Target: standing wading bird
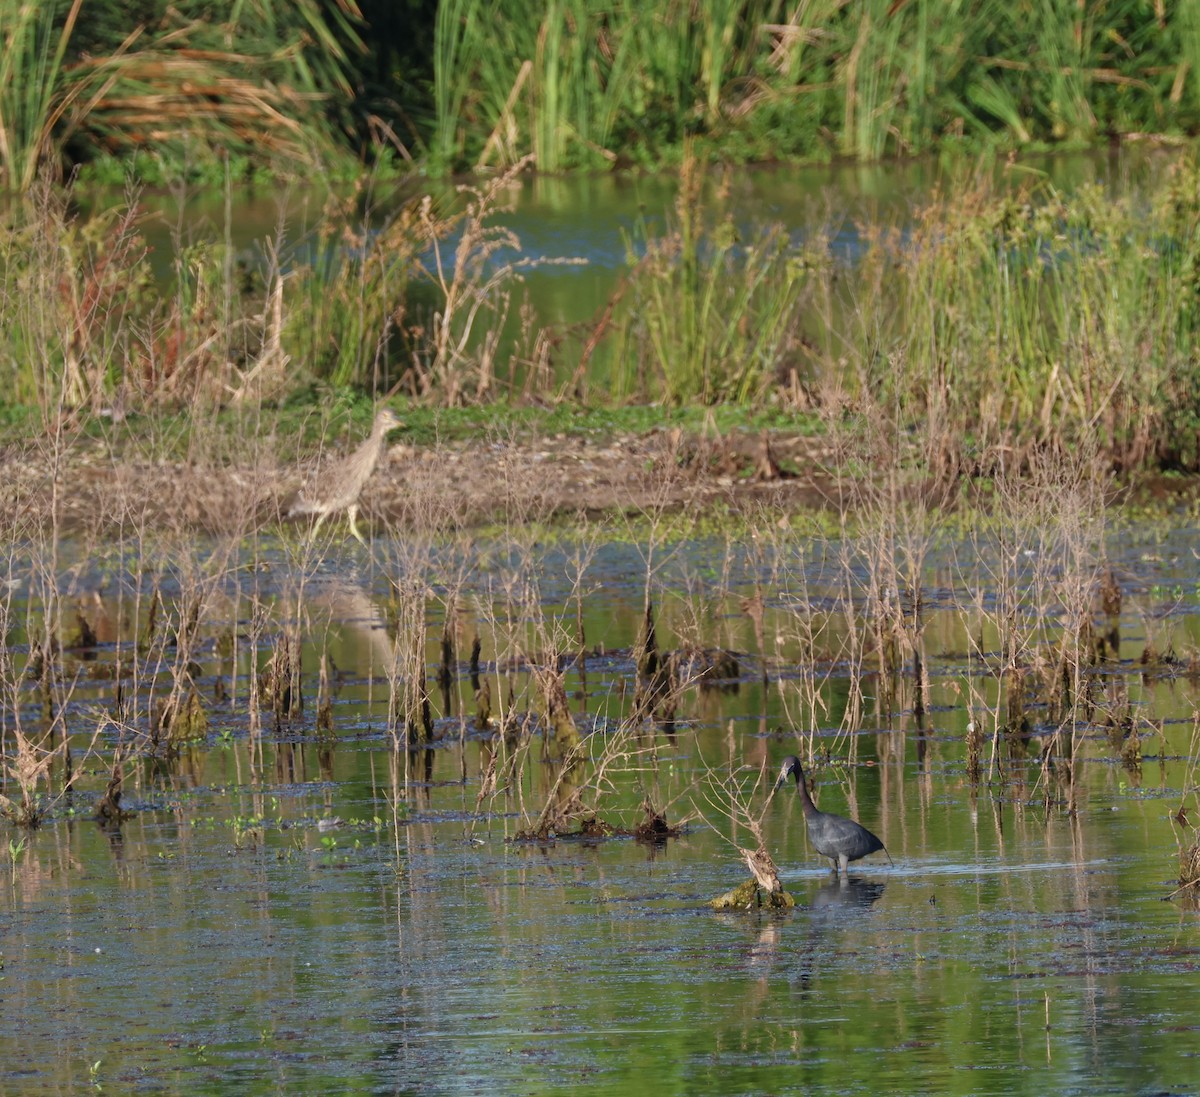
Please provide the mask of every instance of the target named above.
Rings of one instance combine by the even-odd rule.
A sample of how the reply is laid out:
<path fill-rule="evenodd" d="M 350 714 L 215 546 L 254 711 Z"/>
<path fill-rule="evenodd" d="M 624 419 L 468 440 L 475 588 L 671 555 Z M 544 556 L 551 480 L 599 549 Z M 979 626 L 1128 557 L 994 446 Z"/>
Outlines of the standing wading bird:
<path fill-rule="evenodd" d="M 326 516 L 341 510 L 347 510 L 351 533 L 365 546 L 366 542 L 358 530 L 355 521 L 361 490 L 375 468 L 384 449 L 386 434 L 391 430 L 404 425 L 391 409 L 384 407 L 377 412 L 370 434 L 351 455 L 319 472 L 303 486 L 287 512 L 287 518 L 305 515 L 318 515 L 309 536 L 314 538 Z"/>
<path fill-rule="evenodd" d="M 796 756 L 788 756 L 783 761 L 776 788 L 794 776 L 797 789 L 801 797 L 808 837 L 817 852 L 831 860 L 834 871 L 845 874 L 849 863 L 881 849 L 891 859 L 880 838 L 855 821 L 839 815 L 820 811 L 813 802 L 809 793 L 800 761 Z"/>

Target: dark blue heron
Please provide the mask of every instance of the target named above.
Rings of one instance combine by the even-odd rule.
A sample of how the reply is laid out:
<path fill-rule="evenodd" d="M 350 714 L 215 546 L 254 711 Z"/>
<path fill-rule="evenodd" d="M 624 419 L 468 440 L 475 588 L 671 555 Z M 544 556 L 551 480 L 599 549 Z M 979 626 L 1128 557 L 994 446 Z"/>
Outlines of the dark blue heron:
<path fill-rule="evenodd" d="M 881 849 L 887 855 L 883 842 L 874 834 L 857 822 L 845 817 L 819 810 L 811 799 L 800 760 L 794 756 L 788 756 L 783 761 L 776 788 L 785 783 L 789 777 L 794 777 L 801 798 L 809 840 L 818 853 L 830 859 L 834 870 L 845 874 L 849 863 Z"/>

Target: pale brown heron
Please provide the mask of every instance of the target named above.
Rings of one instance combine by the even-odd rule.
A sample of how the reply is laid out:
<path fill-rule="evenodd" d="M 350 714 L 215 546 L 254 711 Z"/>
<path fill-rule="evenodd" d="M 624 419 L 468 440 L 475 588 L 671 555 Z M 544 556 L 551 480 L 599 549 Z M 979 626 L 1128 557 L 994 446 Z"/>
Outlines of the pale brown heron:
<path fill-rule="evenodd" d="M 288 518 L 306 515 L 316 515 L 317 519 L 310 534 L 313 538 L 326 517 L 341 510 L 347 511 L 351 533 L 362 543 L 366 544 L 356 525 L 355 521 L 360 493 L 376 466 L 384 450 L 387 432 L 404 425 L 391 409 L 384 407 L 377 412 L 370 434 L 352 454 L 320 471 L 302 487 L 287 512 Z"/>
<path fill-rule="evenodd" d="M 800 795 L 809 839 L 816 852 L 831 860 L 834 872 L 846 873 L 848 864 L 880 849 L 887 855 L 883 842 L 874 834 L 857 822 L 836 814 L 820 811 L 813 802 L 809 793 L 800 761 L 796 756 L 788 756 L 783 761 L 776 788 L 794 776 L 797 789 Z"/>

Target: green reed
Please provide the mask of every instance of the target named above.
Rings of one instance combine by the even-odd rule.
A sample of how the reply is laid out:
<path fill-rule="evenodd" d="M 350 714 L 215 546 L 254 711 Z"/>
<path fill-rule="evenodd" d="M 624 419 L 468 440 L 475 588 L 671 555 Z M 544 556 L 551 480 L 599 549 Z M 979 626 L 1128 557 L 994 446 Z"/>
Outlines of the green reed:
<path fill-rule="evenodd" d="M 435 54 L 436 123 L 432 151 L 436 168 L 448 169 L 467 164 L 504 165 L 531 154 L 542 171 L 611 165 L 621 153 L 637 160 L 658 160 L 664 147 L 678 147 L 697 110 L 709 126 L 720 128 L 729 84 L 747 75 L 761 47 L 772 4 L 726 0 L 716 5 L 600 3 L 595 0 L 556 0 L 538 8 L 506 10 L 475 0 L 439 5 Z"/>
<path fill-rule="evenodd" d="M 981 451 L 1019 441 L 1096 439 L 1120 466 L 1139 465 L 1160 460 L 1194 462 L 1198 456 L 1188 434 L 1200 411 L 1195 399 L 1197 322 L 1196 273 L 1200 255 L 1194 197 L 1185 213 L 1163 199 L 1149 216 L 1132 199 L 1114 200 L 1096 188 L 1085 188 L 1070 198 L 1047 189 L 1012 196 L 986 188 L 937 201 L 919 213 L 909 232 L 874 232 L 861 261 L 843 281 L 841 296 L 850 351 L 835 361 L 827 355 L 818 372 L 855 377 L 860 395 L 903 410 L 909 418 L 928 416 Z"/>
<path fill-rule="evenodd" d="M 4 0 L 0 5 L 0 31 L 6 44 L 0 60 L 0 169 L 5 189 L 16 194 L 31 187 L 42 164 L 51 157 L 53 131 L 75 95 L 65 89 L 62 77 L 64 57 L 83 0 L 74 0 L 61 26 L 55 26 L 55 5 L 25 3 L 20 0 Z"/>
<path fill-rule="evenodd" d="M 850 155 L 866 159 L 928 151 L 945 142 L 971 141 L 1008 146 L 1042 142 L 1088 143 L 1104 132 L 1160 132 L 1195 126 L 1198 113 L 1195 17 L 1188 4 L 1154 18 L 1135 1 L 1081 5 L 1071 0 L 1024 0 L 1019 4 L 873 0 L 851 6 L 839 0 L 820 0 L 797 7 L 767 0 L 729 0 L 698 6 L 663 0 L 647 5 L 601 4 L 594 0 L 559 0 L 539 8 L 505 10 L 473 0 L 439 6 L 436 61 L 437 111 L 435 150 L 438 166 L 508 162 L 531 152 L 545 171 L 622 160 L 659 163 L 676 160 L 688 135 L 713 140 L 737 157 Z"/>
<path fill-rule="evenodd" d="M 1193 3 L 1148 5 L 1142 0 L 1023 0 L 1010 4 L 956 0 L 815 0 L 798 6 L 778 0 L 721 0 L 700 5 L 676 0 L 555 0 L 543 5 L 505 5 L 492 0 L 447 0 L 412 15 L 414 40 L 433 42 L 413 71 L 394 72 L 392 45 L 376 44 L 356 4 L 264 0 L 217 13 L 198 1 L 147 6 L 144 25 L 129 25 L 110 3 L 34 4 L 0 0 L 0 31 L 7 46 L 0 67 L 0 172 L 9 191 L 27 191 L 41 166 L 94 161 L 119 177 L 134 160 L 138 171 L 159 172 L 162 158 L 209 176 L 230 159 L 248 170 L 265 167 L 290 176 L 298 163 L 358 172 L 364 149 L 382 164 L 424 155 L 433 174 L 475 167 L 502 169 L 530 155 L 546 171 L 676 163 L 689 139 L 699 139 L 740 160 L 923 154 L 945 145 L 1093 144 L 1111 134 L 1191 134 L 1200 122 L 1200 22 Z"/>
<path fill-rule="evenodd" d="M 486 7 L 477 0 L 449 0 L 438 4 L 435 35 L 434 82 L 434 103 L 436 118 L 430 151 L 434 162 L 444 170 L 453 170 L 461 166 L 464 140 L 463 123 L 472 95 L 472 88 L 478 86 L 478 68 L 483 39 L 478 26 L 482 14 L 487 15 Z"/>
<path fill-rule="evenodd" d="M 673 218 L 661 235 L 643 229 L 642 239 L 630 242 L 628 282 L 618 291 L 623 300 L 607 339 L 614 391 L 623 399 L 661 400 L 671 404 L 753 403 L 765 395 L 780 370 L 794 330 L 797 303 L 804 288 L 805 270 L 781 227 L 768 228 L 754 239 L 741 241 L 731 213 L 720 194 L 712 201 L 705 167 L 690 156 L 685 162 Z"/>

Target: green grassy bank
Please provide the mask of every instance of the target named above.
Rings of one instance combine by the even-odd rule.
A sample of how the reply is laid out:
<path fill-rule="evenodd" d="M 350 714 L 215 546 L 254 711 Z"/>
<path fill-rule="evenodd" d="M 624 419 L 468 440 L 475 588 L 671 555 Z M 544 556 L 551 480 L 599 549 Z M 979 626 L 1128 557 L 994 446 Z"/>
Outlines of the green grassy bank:
<path fill-rule="evenodd" d="M 1066 195 L 1037 180 L 1015 186 L 965 180 L 894 223 L 860 224 L 854 257 L 834 250 L 832 227 L 795 244 L 779 227 L 765 226 L 746 239 L 719 175 L 695 157 L 685 163 L 677 200 L 660 229 L 638 228 L 607 302 L 587 324 L 558 328 L 526 307 L 520 274 L 521 242 L 503 222 L 508 176 L 468 191 L 453 211 L 418 195 L 380 229 L 368 229 L 354 203 L 328 208 L 321 231 L 342 244 L 301 265 L 268 245 L 261 268 L 245 270 L 221 236 L 180 246 L 174 280 L 166 287 L 152 275 L 135 202 L 89 218 L 75 217 L 52 187 L 1 231 L 0 364 L 8 418 L 30 428 L 121 413 L 202 415 L 219 408 L 331 406 L 330 393 L 365 405 L 383 396 L 416 409 L 540 407 L 545 416 L 671 409 L 740 409 L 737 414 L 825 429 L 854 419 L 869 434 L 921 437 L 933 471 L 966 472 L 1036 447 L 1087 448 L 1117 470 L 1200 468 L 1200 167 L 1184 157 L 1150 190 L 1117 199 L 1091 186 Z"/>

